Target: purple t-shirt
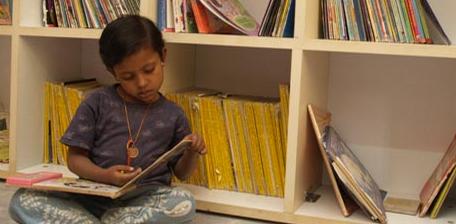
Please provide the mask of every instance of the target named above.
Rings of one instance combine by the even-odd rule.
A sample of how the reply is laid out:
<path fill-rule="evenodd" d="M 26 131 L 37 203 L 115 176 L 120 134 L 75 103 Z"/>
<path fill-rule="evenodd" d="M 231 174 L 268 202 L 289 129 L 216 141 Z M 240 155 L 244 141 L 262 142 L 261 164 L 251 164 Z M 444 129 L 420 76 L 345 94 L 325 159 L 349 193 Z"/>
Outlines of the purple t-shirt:
<path fill-rule="evenodd" d="M 88 151 L 90 160 L 102 168 L 107 168 L 114 165 L 127 164 L 126 144 L 129 136 L 123 101 L 116 91 L 117 85 L 104 87 L 97 90 L 92 93 L 82 102 L 65 133 L 60 140 L 63 144 L 70 146 L 78 147 Z M 139 155 L 132 160 L 132 166 L 144 169 L 154 161 L 162 154 L 170 149 L 187 135 L 191 133 L 188 122 L 182 109 L 178 106 L 160 94 L 159 100 L 150 105 L 141 131 L 136 145 L 139 150 Z M 162 165 L 142 180 L 140 184 L 158 184 L 169 185 L 172 177 L 172 169 L 181 155 L 174 158 L 166 164 Z M 127 102 L 127 108 L 133 139 L 135 137 L 148 104 Z"/>

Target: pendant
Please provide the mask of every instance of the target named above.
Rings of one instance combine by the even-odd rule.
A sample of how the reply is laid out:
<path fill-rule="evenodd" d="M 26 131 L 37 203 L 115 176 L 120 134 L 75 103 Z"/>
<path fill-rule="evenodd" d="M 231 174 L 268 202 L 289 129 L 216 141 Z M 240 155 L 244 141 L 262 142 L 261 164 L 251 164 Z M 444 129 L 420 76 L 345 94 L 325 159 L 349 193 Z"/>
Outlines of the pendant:
<path fill-rule="evenodd" d="M 136 147 L 135 146 L 132 140 L 130 139 L 129 139 L 126 146 L 127 152 L 127 156 L 130 158 L 136 158 L 139 154 L 139 149 Z"/>
<path fill-rule="evenodd" d="M 139 149 L 136 147 L 131 147 L 127 148 L 127 154 L 129 158 L 136 158 L 139 154 Z"/>

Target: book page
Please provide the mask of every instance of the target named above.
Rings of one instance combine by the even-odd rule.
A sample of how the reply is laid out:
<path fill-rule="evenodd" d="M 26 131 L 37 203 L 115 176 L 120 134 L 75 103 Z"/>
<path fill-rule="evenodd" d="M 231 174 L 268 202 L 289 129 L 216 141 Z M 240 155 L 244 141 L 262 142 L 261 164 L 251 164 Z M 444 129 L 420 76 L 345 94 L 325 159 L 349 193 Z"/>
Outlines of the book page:
<path fill-rule="evenodd" d="M 120 189 L 120 188 L 116 186 L 105 184 L 83 179 L 74 178 L 66 177 L 61 178 L 49 180 L 33 184 L 33 189 L 49 190 L 53 190 L 66 192 L 77 193 L 110 197 L 113 198 Z"/>
<path fill-rule="evenodd" d="M 128 188 L 142 178 L 143 178 L 161 164 L 168 161 L 173 157 L 179 154 L 185 150 L 186 148 L 190 146 L 192 141 L 190 140 L 186 140 L 184 139 L 170 150 L 163 154 L 149 166 L 145 169 L 139 174 L 124 185 L 122 186 L 120 190 L 124 190 L 124 189 Z"/>

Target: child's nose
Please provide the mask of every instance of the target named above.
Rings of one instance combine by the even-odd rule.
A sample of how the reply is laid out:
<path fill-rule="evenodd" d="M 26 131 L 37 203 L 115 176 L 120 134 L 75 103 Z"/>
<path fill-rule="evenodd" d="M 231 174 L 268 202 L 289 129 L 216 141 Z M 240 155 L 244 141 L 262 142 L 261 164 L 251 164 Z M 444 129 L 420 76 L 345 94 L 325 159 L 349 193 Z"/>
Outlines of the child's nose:
<path fill-rule="evenodd" d="M 147 79 L 144 74 L 139 74 L 138 76 L 137 83 L 139 87 L 145 87 L 147 84 Z"/>

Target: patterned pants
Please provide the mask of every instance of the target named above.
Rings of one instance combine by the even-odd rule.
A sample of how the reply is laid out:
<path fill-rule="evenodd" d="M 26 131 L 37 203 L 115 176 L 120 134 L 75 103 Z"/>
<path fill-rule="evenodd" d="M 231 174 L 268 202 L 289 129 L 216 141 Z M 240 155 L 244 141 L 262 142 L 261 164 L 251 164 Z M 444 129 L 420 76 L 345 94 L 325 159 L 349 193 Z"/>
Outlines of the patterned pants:
<path fill-rule="evenodd" d="M 38 191 L 26 189 L 19 189 L 13 196 L 10 203 L 9 211 L 12 218 L 19 223 L 43 223 L 47 224 L 64 223 L 76 223 L 80 224 L 103 223 L 114 223 L 118 224 L 129 223 L 189 223 L 195 213 L 195 202 L 190 192 L 178 187 L 154 186 L 148 186 L 128 193 L 120 198 L 114 200 L 109 198 L 59 192 L 52 192 Z"/>

